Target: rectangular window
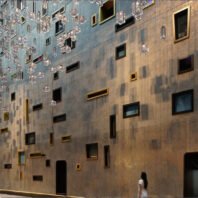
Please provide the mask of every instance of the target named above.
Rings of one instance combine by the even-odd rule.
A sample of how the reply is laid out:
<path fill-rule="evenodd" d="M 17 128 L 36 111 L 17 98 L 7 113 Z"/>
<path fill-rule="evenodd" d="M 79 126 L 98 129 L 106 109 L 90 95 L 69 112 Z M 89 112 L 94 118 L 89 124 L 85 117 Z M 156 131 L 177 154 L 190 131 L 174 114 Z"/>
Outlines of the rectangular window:
<path fill-rule="evenodd" d="M 54 116 L 53 118 L 53 122 L 56 123 L 64 121 L 66 121 L 66 114 L 61 114 L 63 115 Z"/>
<path fill-rule="evenodd" d="M 38 57 L 33 60 L 33 63 L 37 64 L 42 61 L 43 61 L 43 55 L 42 55 Z"/>
<path fill-rule="evenodd" d="M 72 41 L 71 38 L 67 38 L 65 41 L 64 46 L 68 46 L 72 49 L 74 49 L 76 46 L 76 41 Z"/>
<path fill-rule="evenodd" d="M 86 144 L 86 153 L 87 159 L 97 159 L 98 157 L 98 143 L 93 143 L 91 144 Z"/>
<path fill-rule="evenodd" d="M 94 92 L 92 92 L 87 94 L 87 100 L 90 100 L 95 99 L 100 97 L 105 96 L 109 94 L 108 89 L 104 89 Z"/>
<path fill-rule="evenodd" d="M 8 121 L 9 119 L 9 112 L 4 112 L 4 121 Z"/>
<path fill-rule="evenodd" d="M 17 8 L 21 10 L 24 8 L 24 2 L 23 1 L 25 0 L 17 0 Z"/>
<path fill-rule="evenodd" d="M 180 92 L 178 93 L 172 94 L 172 113 L 173 115 L 176 114 L 191 112 L 193 112 L 193 97 L 194 93 L 193 95 L 193 90 L 189 90 L 187 91 Z"/>
<path fill-rule="evenodd" d="M 33 177 L 33 181 L 43 181 L 43 176 L 41 175 L 34 175 Z"/>
<path fill-rule="evenodd" d="M 127 18 L 125 23 L 121 25 L 117 24 L 115 26 L 115 32 L 118 32 L 130 26 L 131 25 L 135 24 L 135 20 L 134 16 L 130 16 L 132 17 Z"/>
<path fill-rule="evenodd" d="M 26 122 L 29 123 L 29 99 L 26 99 L 25 102 L 25 112 Z"/>
<path fill-rule="evenodd" d="M 61 20 L 60 20 L 56 22 L 55 25 L 55 35 L 57 35 L 64 31 L 64 26 Z"/>
<path fill-rule="evenodd" d="M 117 47 L 116 48 L 116 52 L 115 50 L 116 56 L 116 60 L 120 59 L 126 56 L 126 43 L 121 45 Z"/>
<path fill-rule="evenodd" d="M 110 118 L 110 138 L 116 138 L 116 115 L 111 115 Z"/>
<path fill-rule="evenodd" d="M 30 157 L 32 158 L 45 157 L 45 154 L 41 153 L 30 153 Z"/>
<path fill-rule="evenodd" d="M 68 136 L 64 136 L 60 139 L 62 139 L 62 142 L 67 142 L 71 141 L 71 135 L 66 135 Z"/>
<path fill-rule="evenodd" d="M 37 111 L 42 109 L 43 107 L 42 103 L 39 104 L 35 105 L 34 105 L 32 109 L 34 110 L 32 111 Z"/>
<path fill-rule="evenodd" d="M 60 88 L 53 90 L 53 100 L 57 102 L 55 103 L 61 102 L 62 98 L 62 89 Z"/>
<path fill-rule="evenodd" d="M 144 9 L 152 5 L 153 3 L 154 5 L 155 0 L 144 0 L 143 5 L 143 9 Z"/>
<path fill-rule="evenodd" d="M 14 92 L 12 93 L 11 94 L 11 101 L 15 101 L 15 92 Z"/>
<path fill-rule="evenodd" d="M 130 76 L 130 80 L 133 81 L 137 80 L 137 73 L 135 72 L 136 73 L 132 73 Z"/>
<path fill-rule="evenodd" d="M 46 46 L 49 46 L 51 43 L 51 38 L 50 37 L 46 39 Z"/>
<path fill-rule="evenodd" d="M 174 13 L 173 16 L 174 32 L 174 33 L 175 42 L 178 42 L 185 39 L 189 37 L 189 32 L 190 26 L 189 28 L 190 24 L 189 25 L 190 21 L 190 8 L 189 6 L 185 8 Z"/>
<path fill-rule="evenodd" d="M 2 128 L 1 131 L 1 133 L 5 133 L 9 131 L 7 127 L 6 128 Z"/>
<path fill-rule="evenodd" d="M 46 167 L 50 167 L 50 159 L 47 159 L 46 162 Z"/>
<path fill-rule="evenodd" d="M 194 153 L 186 153 L 184 156 L 184 197 L 190 197 L 188 198 L 198 197 L 198 153 L 196 152 Z"/>
<path fill-rule="evenodd" d="M 101 24 L 107 21 L 113 17 L 115 16 L 115 0 L 108 0 L 104 3 L 103 4 L 103 5 L 99 7 L 99 23 Z"/>
<path fill-rule="evenodd" d="M 92 27 L 96 25 L 97 23 L 97 15 L 95 14 L 91 16 L 91 25 Z"/>
<path fill-rule="evenodd" d="M 33 132 L 25 134 L 25 144 L 28 145 L 35 144 L 36 143 L 36 139 L 35 132 Z"/>
<path fill-rule="evenodd" d="M 11 169 L 12 168 L 12 164 L 4 164 L 4 169 Z"/>
<path fill-rule="evenodd" d="M 66 67 L 66 73 L 68 73 L 80 68 L 80 62 L 79 61 L 77 62 L 72 64 Z"/>
<path fill-rule="evenodd" d="M 187 58 L 179 59 L 178 64 L 178 74 L 180 74 L 191 71 L 194 69 L 194 55 L 190 55 L 192 56 L 185 57 Z"/>
<path fill-rule="evenodd" d="M 18 151 L 18 161 L 19 165 L 25 165 L 25 152 L 24 151 L 20 151 L 19 153 Z"/>
<path fill-rule="evenodd" d="M 54 80 L 60 79 L 59 78 L 59 72 L 58 71 L 54 73 Z"/>
<path fill-rule="evenodd" d="M 50 145 L 53 145 L 54 143 L 54 133 L 50 133 L 50 134 L 49 138 L 50 137 L 49 141 Z"/>
<path fill-rule="evenodd" d="M 110 146 L 109 145 L 105 145 L 104 148 L 104 167 L 106 168 L 110 168 Z"/>
<path fill-rule="evenodd" d="M 138 116 L 140 113 L 140 109 L 139 105 L 140 106 L 139 102 L 135 102 L 135 103 L 128 104 L 123 106 L 123 118 L 133 117 L 134 116 Z"/>

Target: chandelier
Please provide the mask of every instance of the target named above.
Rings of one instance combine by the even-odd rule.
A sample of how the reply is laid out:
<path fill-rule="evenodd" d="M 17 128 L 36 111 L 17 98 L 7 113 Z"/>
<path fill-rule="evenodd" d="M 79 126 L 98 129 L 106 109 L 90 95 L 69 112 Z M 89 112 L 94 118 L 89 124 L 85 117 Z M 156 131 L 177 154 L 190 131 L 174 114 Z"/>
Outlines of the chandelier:
<path fill-rule="evenodd" d="M 86 18 L 81 12 L 81 8 L 82 0 L 71 0 L 71 8 L 67 10 L 67 13 L 61 12 L 56 13 L 53 21 L 52 17 L 45 14 L 50 5 L 55 7 L 61 3 L 67 7 L 68 1 L 66 0 L 50 0 L 41 0 L 42 7 L 41 11 L 35 12 L 29 8 L 26 4 L 22 4 L 23 1 L 21 0 L 21 4 L 17 5 L 18 8 L 11 12 L 9 9 L 13 10 L 12 5 L 8 8 L 0 10 L 0 22 L 4 21 L 6 23 L 0 23 L 0 57 L 4 56 L 7 61 L 7 65 L 4 65 L 3 70 L 1 67 L 0 88 L 0 102 L 1 100 L 1 92 L 8 90 L 8 79 L 10 75 L 14 81 L 20 81 L 23 77 L 23 71 L 25 70 L 28 75 L 29 81 L 30 83 L 34 83 L 41 79 L 45 78 L 45 72 L 40 71 L 37 67 L 37 63 L 31 60 L 31 57 L 37 53 L 37 41 L 36 35 L 32 43 L 30 37 L 22 34 L 17 27 L 26 21 L 31 21 L 27 26 L 27 32 L 31 33 L 34 26 L 39 36 L 49 32 L 54 25 L 54 21 L 59 21 L 59 28 L 61 28 L 69 23 L 71 27 L 69 32 L 64 32 L 56 37 L 56 46 L 52 50 L 52 56 L 57 58 L 58 54 L 56 50 L 60 50 L 61 54 L 69 54 L 72 50 L 70 45 L 64 42 L 68 39 L 70 39 L 72 43 L 76 41 L 81 31 L 81 26 L 86 23 Z M 144 6 L 152 0 L 133 0 L 132 5 L 131 14 L 136 20 L 140 20 L 143 14 Z M 63 65 L 52 65 L 51 53 L 50 56 L 44 49 L 44 54 L 40 59 L 49 72 L 53 73 L 59 71 L 63 73 L 64 69 Z M 125 23 L 127 17 L 124 11 L 120 10 L 116 13 L 116 23 L 120 25 Z M 89 3 L 102 7 L 106 0 L 89 0 Z M 6 3 L 13 4 L 14 1 L 10 1 L 0 0 L 1 6 Z M 43 88 L 43 92 L 49 92 L 50 90 L 49 86 L 45 85 Z M 149 52 L 145 44 L 141 49 L 144 53 Z M 18 55 L 24 54 L 26 62 L 22 61 Z M 55 102 L 51 100 L 51 105 L 54 106 Z M 0 64 L 2 67 L 2 61 Z"/>

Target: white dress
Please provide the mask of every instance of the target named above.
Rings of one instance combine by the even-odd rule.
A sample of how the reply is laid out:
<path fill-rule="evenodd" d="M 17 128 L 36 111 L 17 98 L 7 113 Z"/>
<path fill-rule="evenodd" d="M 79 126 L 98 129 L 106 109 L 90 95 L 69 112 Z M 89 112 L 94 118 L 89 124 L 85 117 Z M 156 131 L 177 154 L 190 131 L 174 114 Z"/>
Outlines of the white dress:
<path fill-rule="evenodd" d="M 142 187 L 142 189 L 141 198 L 148 198 L 148 193 L 146 189 L 144 187 L 144 181 L 141 179 L 139 179 L 138 184 L 138 191 L 140 191 L 140 189 L 139 185 L 143 186 Z"/>

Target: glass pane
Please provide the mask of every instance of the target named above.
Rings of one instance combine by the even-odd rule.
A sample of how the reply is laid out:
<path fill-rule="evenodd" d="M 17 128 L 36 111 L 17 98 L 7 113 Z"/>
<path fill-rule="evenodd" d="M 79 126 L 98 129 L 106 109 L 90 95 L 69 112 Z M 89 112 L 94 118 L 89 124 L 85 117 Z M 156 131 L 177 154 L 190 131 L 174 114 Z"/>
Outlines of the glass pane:
<path fill-rule="evenodd" d="M 175 111 L 178 112 L 183 112 L 192 110 L 192 101 L 191 103 L 192 99 L 192 95 L 188 93 L 181 95 L 177 97 L 176 96 L 175 105 Z"/>
<path fill-rule="evenodd" d="M 176 39 L 183 38 L 181 37 L 187 36 L 187 10 L 185 10 L 175 15 L 175 22 L 176 28 L 175 26 L 176 32 Z"/>
<path fill-rule="evenodd" d="M 130 116 L 138 114 L 138 105 L 132 105 L 127 107 L 125 112 L 125 116 Z"/>

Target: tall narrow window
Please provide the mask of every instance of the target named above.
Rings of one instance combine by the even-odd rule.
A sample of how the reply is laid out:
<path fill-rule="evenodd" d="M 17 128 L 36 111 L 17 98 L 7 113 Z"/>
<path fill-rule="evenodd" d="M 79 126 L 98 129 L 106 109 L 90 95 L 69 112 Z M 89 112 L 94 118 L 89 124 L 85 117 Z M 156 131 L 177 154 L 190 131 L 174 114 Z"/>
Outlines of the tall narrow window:
<path fill-rule="evenodd" d="M 116 115 L 111 115 L 110 118 L 110 138 L 116 138 Z"/>
<path fill-rule="evenodd" d="M 62 96 L 62 89 L 60 88 L 53 90 L 53 100 L 57 102 L 61 102 Z"/>
<path fill-rule="evenodd" d="M 198 154 L 197 152 L 195 153 L 186 153 L 184 157 L 184 197 L 198 197 Z"/>
<path fill-rule="evenodd" d="M 190 15 L 190 7 L 187 7 L 183 9 L 178 11 L 173 14 L 174 31 L 175 42 L 176 42 L 180 41 L 189 37 Z"/>
<path fill-rule="evenodd" d="M 17 0 L 17 8 L 21 10 L 24 8 L 24 4 L 23 0 Z"/>
<path fill-rule="evenodd" d="M 176 114 L 191 112 L 193 112 L 193 90 L 187 90 L 189 91 L 185 91 L 173 94 L 172 97 L 172 113 L 173 115 Z"/>
<path fill-rule="evenodd" d="M 104 148 L 104 166 L 105 168 L 109 168 L 110 166 L 110 146 L 109 145 L 105 145 Z"/>
<path fill-rule="evenodd" d="M 55 35 L 57 35 L 62 32 L 64 31 L 64 26 L 61 20 L 60 20 L 56 22 L 55 25 Z"/>
<path fill-rule="evenodd" d="M 18 161 L 19 165 L 25 165 L 25 152 L 24 151 L 20 151 L 19 153 L 18 151 Z"/>

